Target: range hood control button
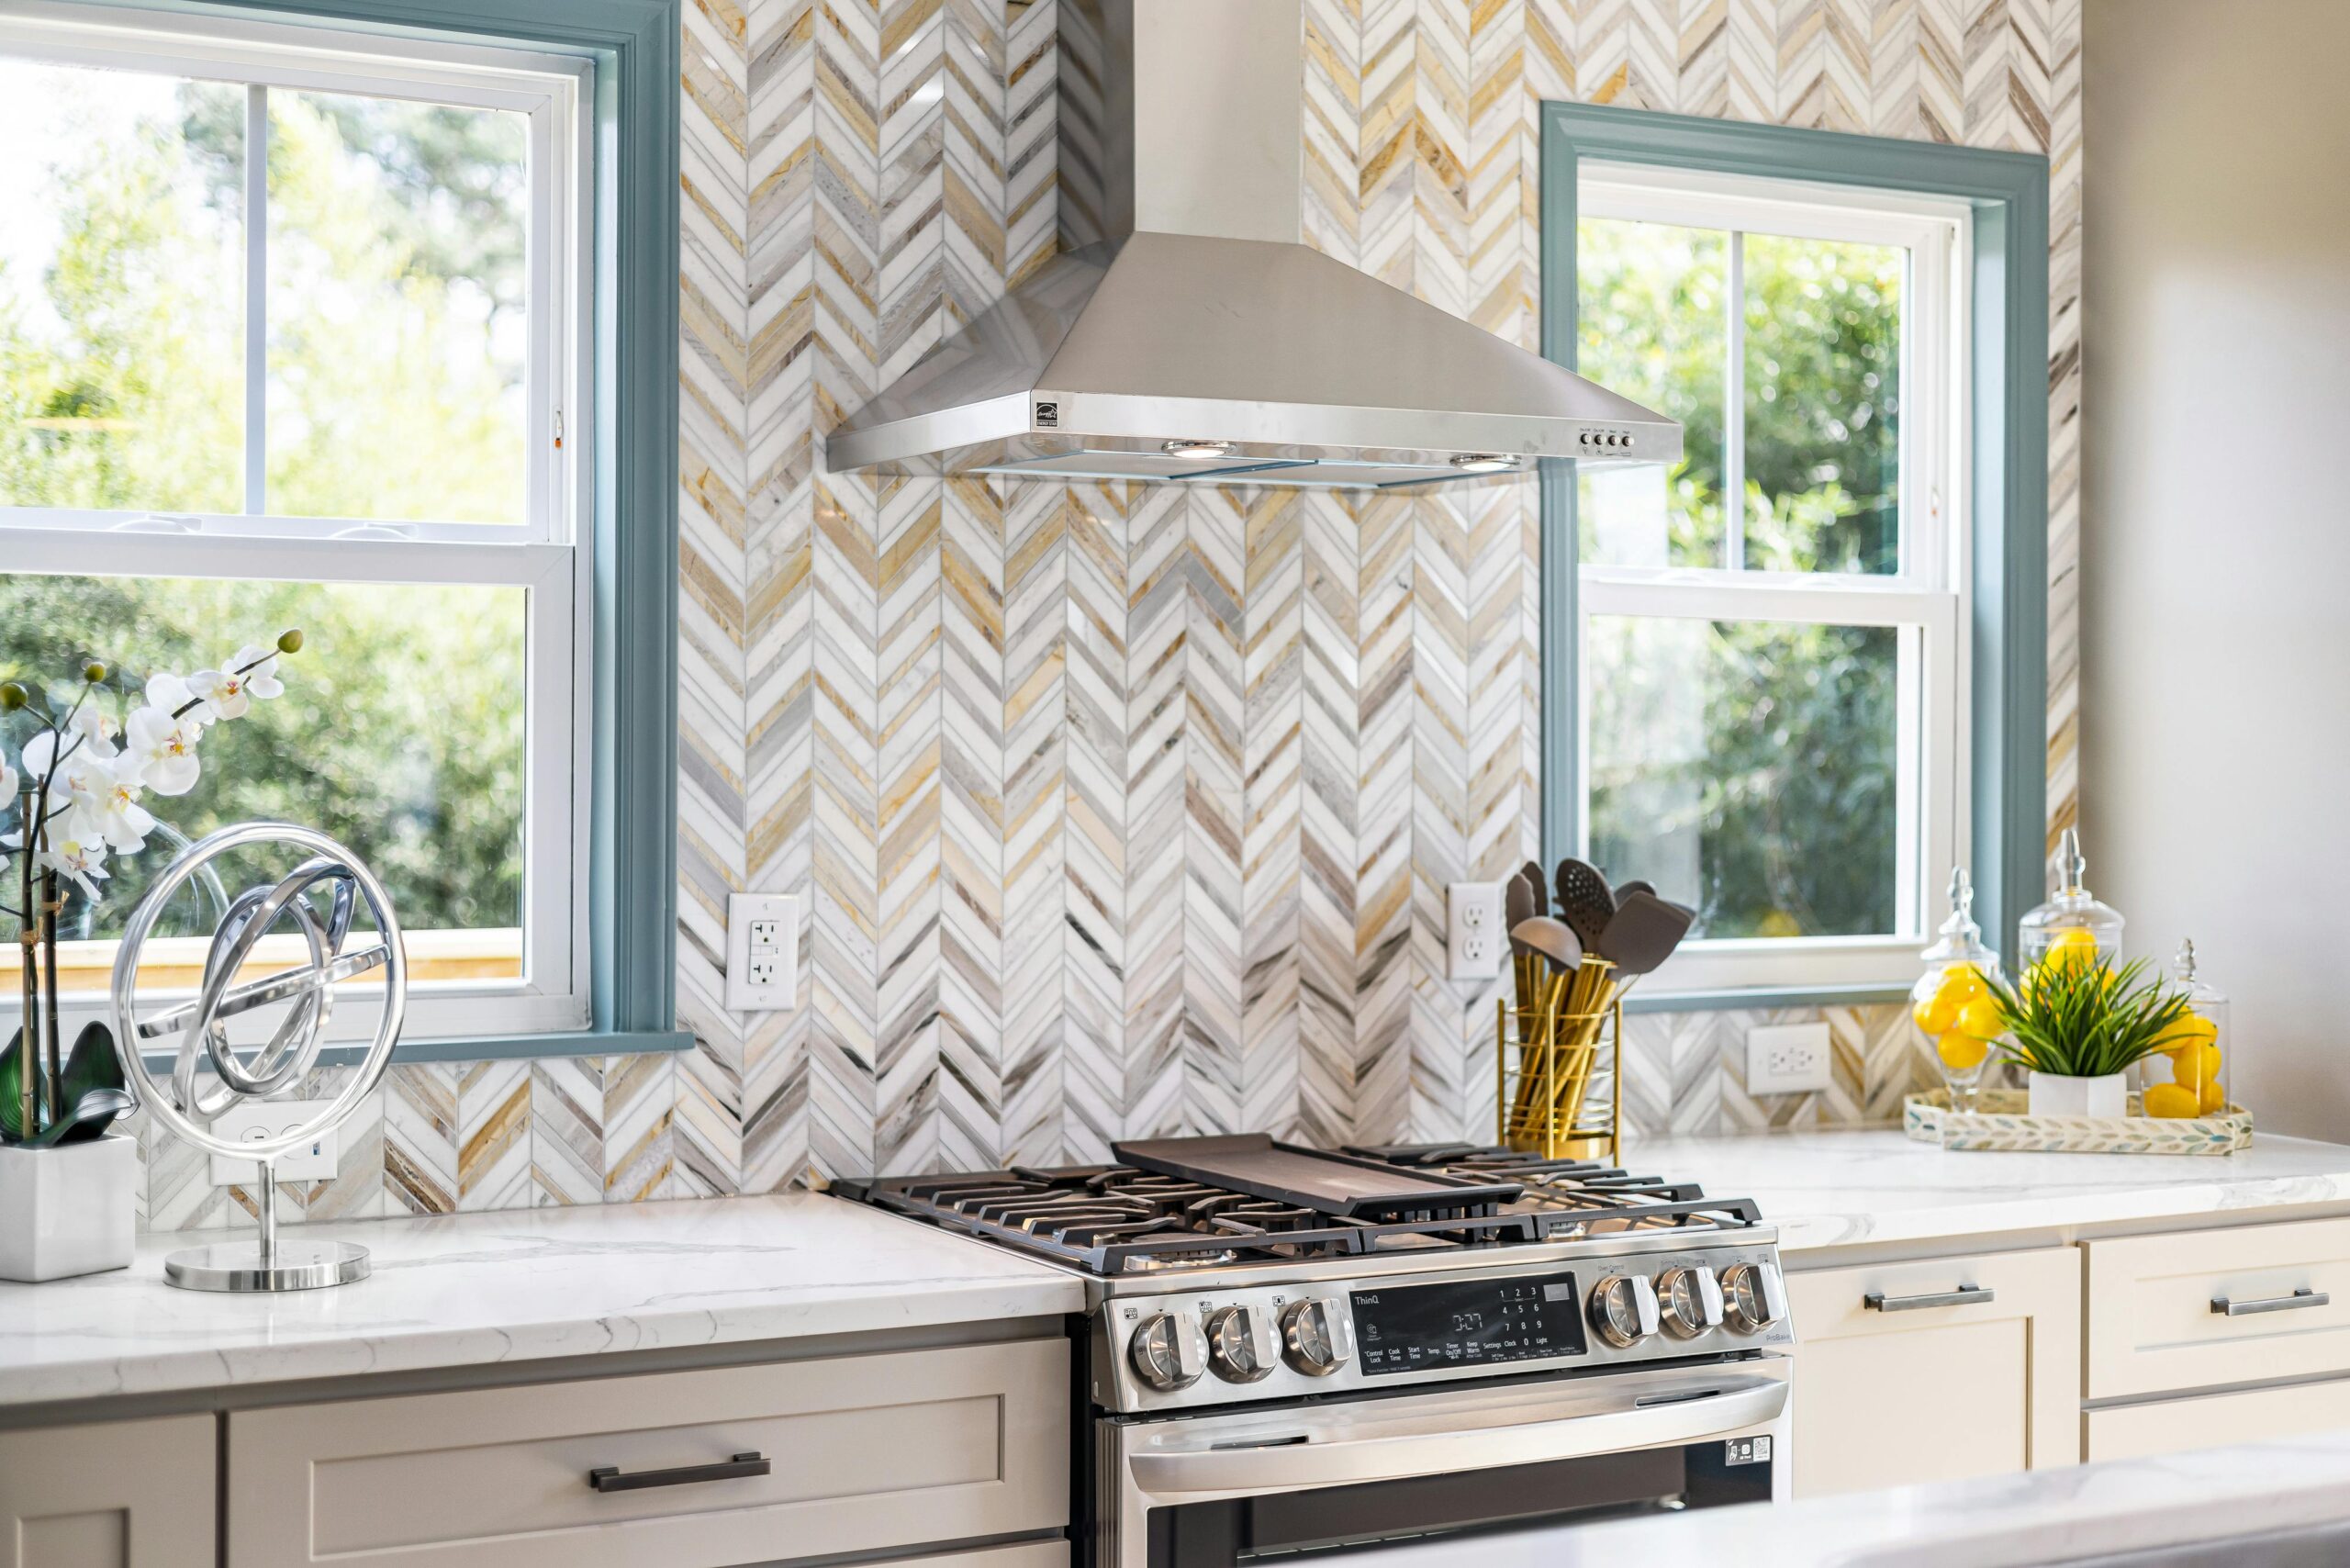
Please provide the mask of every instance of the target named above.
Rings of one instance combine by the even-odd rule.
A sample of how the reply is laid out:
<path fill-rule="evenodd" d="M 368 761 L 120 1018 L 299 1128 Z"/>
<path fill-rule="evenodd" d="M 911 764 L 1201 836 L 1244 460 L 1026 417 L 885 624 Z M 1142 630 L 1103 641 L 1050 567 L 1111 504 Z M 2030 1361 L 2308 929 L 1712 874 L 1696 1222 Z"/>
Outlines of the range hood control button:
<path fill-rule="evenodd" d="M 1203 1333 L 1188 1315 L 1161 1313 L 1145 1321 L 1135 1332 L 1129 1343 L 1129 1359 L 1135 1370 L 1151 1388 L 1170 1393 L 1196 1383 L 1203 1369 L 1205 1348 Z"/>
<path fill-rule="evenodd" d="M 1674 1266 L 1659 1276 L 1655 1284 L 1662 1328 L 1676 1338 L 1692 1339 L 1723 1324 L 1725 1313 L 1723 1292 L 1711 1268 L 1701 1266 Z"/>
<path fill-rule="evenodd" d="M 1606 1277 L 1592 1292 L 1588 1311 L 1593 1325 L 1608 1344 L 1625 1350 L 1657 1333 L 1660 1326 L 1656 1291 L 1643 1275 Z"/>
<path fill-rule="evenodd" d="M 1742 1333 L 1758 1333 L 1785 1317 L 1788 1310 L 1784 1283 L 1776 1269 L 1767 1262 L 1736 1264 L 1724 1272 L 1721 1282 L 1725 1302 L 1725 1314 L 1729 1326 Z"/>
<path fill-rule="evenodd" d="M 1209 1365 L 1225 1381 L 1243 1383 L 1256 1382 L 1270 1374 L 1279 1356 L 1278 1342 L 1270 1318 L 1243 1305 L 1231 1305 L 1217 1310 L 1207 1320 L 1206 1332 Z"/>
<path fill-rule="evenodd" d="M 1295 1370 L 1312 1376 L 1326 1376 L 1338 1370 L 1351 1359 L 1354 1348 L 1351 1323 L 1345 1308 L 1324 1301 L 1310 1299 L 1292 1304 L 1283 1313 L 1281 1320 L 1285 1358 Z"/>

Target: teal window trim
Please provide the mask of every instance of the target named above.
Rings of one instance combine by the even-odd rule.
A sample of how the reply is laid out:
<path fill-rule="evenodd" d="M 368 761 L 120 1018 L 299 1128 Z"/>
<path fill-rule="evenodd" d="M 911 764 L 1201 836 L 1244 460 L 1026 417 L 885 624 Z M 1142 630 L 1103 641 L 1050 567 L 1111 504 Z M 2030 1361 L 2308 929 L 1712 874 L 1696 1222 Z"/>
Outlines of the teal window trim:
<path fill-rule="evenodd" d="M 675 1024 L 677 536 L 677 484 L 680 74 L 680 0 L 99 0 L 131 9 L 319 22 L 389 34 L 518 43 L 593 62 L 594 342 L 597 432 L 593 684 L 594 745 L 589 831 L 590 1029 L 582 1032 L 403 1042 L 395 1061 L 447 1061 L 688 1050 L 694 1040 Z M 329 1049 L 322 1062 L 352 1055 Z"/>
<path fill-rule="evenodd" d="M 2043 156 L 1576 104 L 1544 103 L 1540 129 L 1541 345 L 1545 356 L 1572 369 L 1576 362 L 1578 171 L 1582 160 L 1929 194 L 1965 200 L 1973 211 L 1972 321 L 1972 868 L 1977 918 L 2000 951 L 2012 952 L 2016 919 L 2040 896 L 2046 854 L 2046 603 L 2049 291 L 2048 166 Z M 1577 811 L 1577 524 L 1572 468 L 1547 462 L 1541 476 L 1541 835 L 1549 861 L 1572 852 Z M 1883 1000 L 1880 987 L 1814 991 L 1752 991 L 1643 999 L 1646 1012 Z"/>

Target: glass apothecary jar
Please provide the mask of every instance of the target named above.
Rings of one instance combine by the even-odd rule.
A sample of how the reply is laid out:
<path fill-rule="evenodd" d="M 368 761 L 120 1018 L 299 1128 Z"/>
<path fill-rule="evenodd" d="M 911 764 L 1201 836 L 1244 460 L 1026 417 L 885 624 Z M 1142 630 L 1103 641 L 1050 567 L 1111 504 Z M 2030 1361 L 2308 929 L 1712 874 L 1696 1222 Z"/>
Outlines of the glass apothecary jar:
<path fill-rule="evenodd" d="M 2229 1002 L 2225 994 L 2199 975 L 2192 940 L 2184 940 L 2173 962 L 2172 971 L 2177 989 L 2185 992 L 2190 1012 L 2168 1038 L 2177 1042 L 2165 1055 L 2145 1061 L 2143 1108 L 2149 1116 L 2182 1118 L 2220 1114 L 2232 1103 L 2226 1088 L 2228 1061 L 2235 1046 L 2228 1026 Z"/>
<path fill-rule="evenodd" d="M 1911 991 L 1913 1023 L 1932 1045 L 1954 1109 L 1972 1112 L 1977 1089 L 2004 1025 L 1990 983 L 2001 978 L 1998 956 L 1983 943 L 1981 931 L 1971 912 L 1973 893 L 1967 871 L 1954 868 L 1948 890 L 1953 913 L 1939 929 L 1937 940 L 1920 954 L 1925 970 Z"/>
<path fill-rule="evenodd" d="M 2020 973 L 2028 974 L 2044 961 L 2086 967 L 2103 962 L 2118 969 L 2123 959 L 2124 916 L 2093 896 L 2085 885 L 2086 861 L 2080 851 L 2077 830 L 2067 828 L 2061 837 L 2053 889 L 2048 901 L 2029 911 L 2018 924 L 2018 958 Z"/>

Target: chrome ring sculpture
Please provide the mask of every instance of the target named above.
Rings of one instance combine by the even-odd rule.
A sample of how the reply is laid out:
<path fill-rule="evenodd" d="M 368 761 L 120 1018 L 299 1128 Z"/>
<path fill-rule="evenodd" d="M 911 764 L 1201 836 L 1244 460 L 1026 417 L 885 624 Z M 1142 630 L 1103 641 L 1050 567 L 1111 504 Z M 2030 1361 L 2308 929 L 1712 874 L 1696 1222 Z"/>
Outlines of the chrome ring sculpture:
<path fill-rule="evenodd" d="M 354 853 L 322 833 L 289 824 L 256 821 L 222 829 L 192 845 L 173 862 L 137 904 L 119 946 L 112 973 L 112 1012 L 125 1072 L 136 1096 L 163 1127 L 207 1154 L 260 1162 L 259 1236 L 173 1253 L 164 1262 L 166 1281 L 187 1289 L 285 1292 L 350 1282 L 368 1272 L 367 1250 L 348 1241 L 280 1241 L 275 1213 L 276 1160 L 314 1143 L 353 1114 L 382 1080 L 400 1035 L 408 974 L 399 926 L 383 886 Z M 135 993 L 141 949 L 171 897 L 228 852 L 267 845 L 291 846 L 308 856 L 274 885 L 256 885 L 229 901 L 208 946 L 196 998 L 141 1020 Z M 310 1118 L 258 1139 L 238 1142 L 215 1134 L 210 1124 L 234 1104 L 266 1096 L 299 1081 L 317 1062 L 340 982 L 381 968 L 384 971 L 384 1012 L 361 1062 L 335 1099 Z M 263 935 L 289 918 L 307 948 L 307 964 L 241 984 L 235 979 Z M 267 1040 L 241 1058 L 225 1027 L 228 1019 L 281 1002 L 291 1004 Z M 159 1082 L 145 1063 L 140 1045 L 178 1035 L 169 1081 Z M 378 936 L 374 945 L 345 951 L 353 918 L 363 902 Z M 207 1089 L 198 1076 L 207 1068 L 219 1081 Z"/>

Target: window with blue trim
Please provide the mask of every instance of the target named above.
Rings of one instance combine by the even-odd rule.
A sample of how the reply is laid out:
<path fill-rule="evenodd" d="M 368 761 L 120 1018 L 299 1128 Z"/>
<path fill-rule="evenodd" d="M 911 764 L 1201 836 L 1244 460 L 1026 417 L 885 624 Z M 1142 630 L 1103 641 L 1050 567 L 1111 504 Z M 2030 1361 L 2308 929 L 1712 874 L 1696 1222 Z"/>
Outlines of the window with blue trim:
<path fill-rule="evenodd" d="M 1886 178 L 1842 179 L 1870 140 L 1551 105 L 1545 148 L 1546 345 L 1587 375 L 1684 421 L 1685 455 L 1677 465 L 1585 465 L 1546 487 L 1546 551 L 1572 551 L 1572 570 L 1545 569 L 1546 836 L 1554 853 L 1582 853 L 1617 878 L 1641 877 L 1699 912 L 1697 935 L 1651 983 L 1661 992 L 1863 989 L 1904 980 L 1942 910 L 1948 869 L 1973 859 L 1978 802 L 1976 427 L 1986 365 L 1976 322 L 1981 196 L 1942 181 L 1906 189 Z M 1987 816 L 2004 833 L 2019 803 L 2001 798 Z"/>
<path fill-rule="evenodd" d="M 199 766 L 92 846 L 93 878 L 68 904 L 63 990 L 97 1011 L 117 934 L 143 884 L 191 835 L 252 816 L 319 825 L 368 858 L 404 916 L 413 980 L 406 1036 L 412 1042 L 602 1038 L 603 1048 L 669 1047 L 666 983 L 616 1003 L 598 952 L 666 937 L 666 899 L 598 925 L 615 868 L 592 863 L 599 834 L 667 831 L 613 784 L 598 722 L 668 711 L 640 668 L 600 694 L 595 678 L 646 598 L 674 596 L 674 571 L 624 607 L 609 566 L 626 543 L 674 541 L 668 513 L 614 515 L 613 465 L 632 477 L 645 443 L 614 439 L 595 393 L 613 351 L 590 312 L 599 286 L 631 302 L 596 231 L 596 55 L 481 36 L 423 38 L 158 9 L 60 6 L 0 21 L 0 140 L 17 151 L 0 182 L 0 674 L 70 700 L 86 660 L 118 666 L 113 681 L 233 666 L 238 645 L 300 626 L 304 646 L 266 671 L 282 689 L 235 696 L 193 713 Z M 151 985 L 191 982 L 215 913 L 193 898 L 147 946 Z M 104 721 L 137 693 L 100 690 L 87 705 L 90 756 L 111 765 L 130 748 Z M 613 61 L 610 19 L 593 47 Z"/>

